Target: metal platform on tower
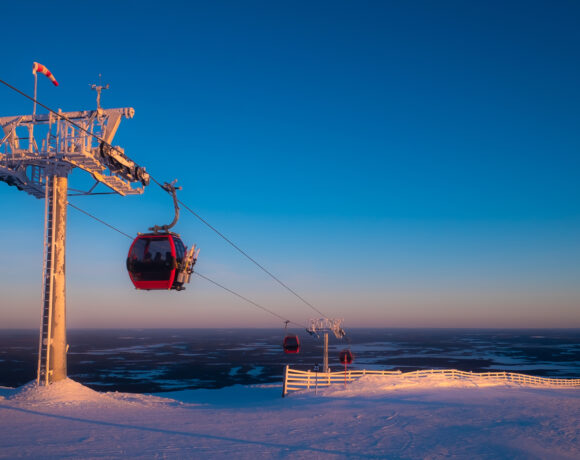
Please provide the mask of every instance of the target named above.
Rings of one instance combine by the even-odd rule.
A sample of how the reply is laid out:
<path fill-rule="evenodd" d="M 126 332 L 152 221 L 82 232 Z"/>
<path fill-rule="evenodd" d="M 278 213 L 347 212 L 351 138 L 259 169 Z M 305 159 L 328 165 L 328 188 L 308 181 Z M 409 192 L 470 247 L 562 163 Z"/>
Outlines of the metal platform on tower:
<path fill-rule="evenodd" d="M 62 112 L 34 115 L 25 115 L 0 117 L 0 126 L 4 132 L 0 144 L 0 179 L 38 198 L 44 198 L 47 173 L 58 171 L 67 173 L 74 168 L 79 168 L 91 174 L 95 181 L 95 185 L 102 183 L 120 195 L 141 194 L 149 183 L 149 175 L 145 170 L 127 157 L 121 147 L 111 145 L 122 118 L 133 118 L 134 108 L 118 108 L 116 109 L 100 109 L 89 111 Z M 94 190 L 94 186 L 85 193 L 89 194 Z"/>

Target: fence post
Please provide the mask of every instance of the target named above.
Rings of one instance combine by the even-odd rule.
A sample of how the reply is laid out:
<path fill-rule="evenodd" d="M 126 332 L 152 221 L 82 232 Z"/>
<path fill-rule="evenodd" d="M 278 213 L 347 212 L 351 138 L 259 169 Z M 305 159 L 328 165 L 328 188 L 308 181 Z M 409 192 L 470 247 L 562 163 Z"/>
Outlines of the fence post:
<path fill-rule="evenodd" d="M 307 388 L 309 391 L 310 387 L 310 378 L 311 372 L 309 369 L 307 372 Z"/>
<path fill-rule="evenodd" d="M 318 374 L 320 369 L 318 363 L 316 363 L 313 368 L 315 373 L 315 395 L 317 395 L 318 379 Z"/>
<path fill-rule="evenodd" d="M 283 385 L 282 397 L 286 397 L 285 396 L 287 392 L 287 381 L 289 368 L 289 364 L 285 366 L 285 371 Z"/>

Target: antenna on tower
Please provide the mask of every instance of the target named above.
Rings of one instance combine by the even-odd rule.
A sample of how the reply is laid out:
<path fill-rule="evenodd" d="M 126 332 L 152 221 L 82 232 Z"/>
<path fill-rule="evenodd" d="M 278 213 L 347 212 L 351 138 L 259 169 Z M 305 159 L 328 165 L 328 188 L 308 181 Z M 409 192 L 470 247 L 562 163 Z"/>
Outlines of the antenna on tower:
<path fill-rule="evenodd" d="M 93 84 L 91 85 L 91 89 L 96 91 L 97 93 L 97 110 L 101 110 L 100 99 L 102 90 L 105 89 L 105 90 L 109 89 L 109 84 L 107 84 L 103 86 L 101 80 L 102 75 L 100 73 L 99 76 L 99 83 L 97 84 Z"/>

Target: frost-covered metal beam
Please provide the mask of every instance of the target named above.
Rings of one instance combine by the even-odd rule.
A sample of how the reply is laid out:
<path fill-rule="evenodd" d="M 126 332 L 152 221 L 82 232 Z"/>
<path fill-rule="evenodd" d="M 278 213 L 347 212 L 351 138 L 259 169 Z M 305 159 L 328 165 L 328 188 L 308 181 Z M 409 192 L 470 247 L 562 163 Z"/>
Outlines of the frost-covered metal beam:
<path fill-rule="evenodd" d="M 71 169 L 77 167 L 91 174 L 96 180 L 122 195 L 141 194 L 149 183 L 149 175 L 146 170 L 127 157 L 121 147 L 113 146 L 112 142 L 123 117 L 131 119 L 134 115 L 134 108 L 100 109 L 95 110 L 54 113 L 0 117 L 0 126 L 2 133 L 0 144 L 0 180 L 26 191 L 39 198 L 44 196 L 45 183 L 37 182 L 25 172 L 32 166 L 41 167 L 47 164 L 56 164 L 66 165 Z"/>
<path fill-rule="evenodd" d="M 339 339 L 343 338 L 346 334 L 343 328 L 343 319 L 317 318 L 315 319 L 310 319 L 309 326 L 307 330 L 309 332 L 316 335 L 320 332 L 332 332 Z"/>

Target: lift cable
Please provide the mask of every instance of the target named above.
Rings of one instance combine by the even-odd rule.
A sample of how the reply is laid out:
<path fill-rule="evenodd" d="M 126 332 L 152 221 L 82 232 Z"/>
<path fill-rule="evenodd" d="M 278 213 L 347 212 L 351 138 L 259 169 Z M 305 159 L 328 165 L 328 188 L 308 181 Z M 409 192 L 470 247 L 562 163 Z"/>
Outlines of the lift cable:
<path fill-rule="evenodd" d="M 234 243 L 184 203 L 178 199 L 179 203 L 196 217 L 213 231 L 254 264 L 267 274 L 279 284 L 316 312 L 325 318 L 328 318 L 321 311 L 301 296 L 298 293 L 283 282 Z M 33 98 L 17 88 L 1 79 L 0 80 L 1 83 L 54 114 L 63 120 L 67 122 L 115 150 L 120 153 L 124 154 L 114 146 L 111 145 L 98 136 L 69 119 L 65 116 L 57 112 Z M 150 179 L 163 189 L 163 185 L 150 175 Z"/>
<path fill-rule="evenodd" d="M 133 237 L 126 233 L 122 231 L 102 220 L 84 210 L 73 204 L 69 202 L 68 201 L 68 205 L 73 208 L 90 217 L 108 227 L 127 237 L 132 240 L 134 238 Z"/>
<path fill-rule="evenodd" d="M 320 315 L 327 318 L 321 311 L 301 296 L 295 291 L 273 274 L 227 237 L 208 222 L 192 209 L 179 199 L 178 202 L 187 210 L 230 245 L 259 268 L 267 274 L 279 284 L 287 290 Z M 163 189 L 163 185 L 150 175 L 150 179 Z"/>
<path fill-rule="evenodd" d="M 228 288 L 204 275 L 200 274 L 196 270 L 194 274 L 232 294 L 243 300 L 268 313 L 278 318 L 287 323 L 295 325 L 302 328 L 307 328 L 305 325 L 289 320 L 273 311 L 259 304 Z M 133 237 L 90 213 L 73 204 L 68 201 L 68 205 L 100 223 L 121 234 L 132 240 L 133 240 Z"/>
<path fill-rule="evenodd" d="M 277 317 L 286 323 L 296 325 L 300 327 L 306 328 L 306 326 L 296 323 L 292 321 L 288 320 L 282 316 L 266 308 L 228 288 L 222 285 L 195 271 L 194 270 L 194 274 L 219 287 L 242 299 L 267 312 Z"/>

